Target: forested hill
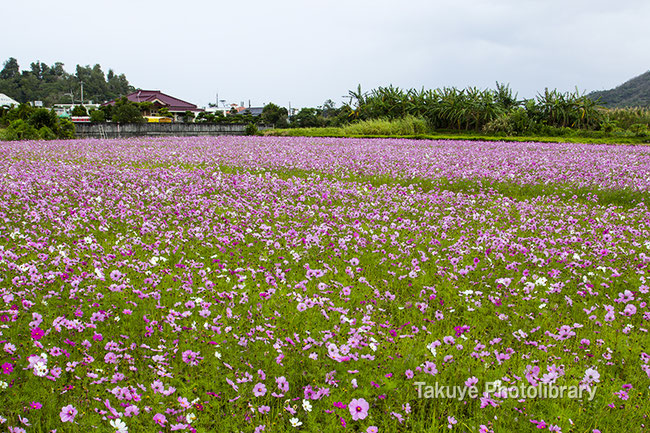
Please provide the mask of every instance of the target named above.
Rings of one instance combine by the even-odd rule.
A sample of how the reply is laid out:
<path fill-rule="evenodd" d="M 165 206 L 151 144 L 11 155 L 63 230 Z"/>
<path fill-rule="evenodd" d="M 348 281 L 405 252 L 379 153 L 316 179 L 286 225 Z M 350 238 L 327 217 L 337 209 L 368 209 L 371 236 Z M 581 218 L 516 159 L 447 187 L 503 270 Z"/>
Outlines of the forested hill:
<path fill-rule="evenodd" d="M 593 99 L 600 99 L 601 104 L 608 108 L 619 107 L 650 107 L 650 71 L 636 77 L 613 89 L 609 90 L 592 92 L 588 96 Z"/>
<path fill-rule="evenodd" d="M 63 63 L 57 62 L 50 66 L 39 61 L 31 63 L 29 69 L 22 71 L 16 59 L 12 57 L 4 62 L 4 66 L 0 72 L 0 92 L 22 103 L 34 101 L 42 101 L 46 107 L 56 103 L 70 103 L 74 100 L 75 105 L 81 102 L 81 82 L 83 82 L 84 102 L 92 101 L 96 103 L 104 102 L 132 92 L 134 88 L 129 83 L 124 74 L 117 74 L 110 69 L 106 75 L 98 63 L 94 67 L 77 65 L 75 73 L 71 74 L 65 71 Z"/>

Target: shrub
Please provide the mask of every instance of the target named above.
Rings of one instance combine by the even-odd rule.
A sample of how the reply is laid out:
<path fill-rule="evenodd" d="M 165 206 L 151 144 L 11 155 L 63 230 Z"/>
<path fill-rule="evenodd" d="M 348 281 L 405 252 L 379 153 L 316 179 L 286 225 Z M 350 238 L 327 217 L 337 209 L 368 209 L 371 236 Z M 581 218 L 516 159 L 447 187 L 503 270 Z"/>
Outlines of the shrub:
<path fill-rule="evenodd" d="M 4 134 L 5 140 L 15 141 L 22 140 L 27 140 L 38 139 L 38 132 L 33 126 L 21 119 L 12 121 L 9 126 L 6 130 Z"/>
<path fill-rule="evenodd" d="M 42 126 L 38 131 L 38 135 L 39 139 L 44 140 L 52 140 L 57 138 L 56 134 L 48 127 L 46 126 Z"/>
<path fill-rule="evenodd" d="M 59 122 L 59 127 L 57 133 L 58 137 L 64 139 L 70 139 L 74 138 L 75 134 L 75 127 L 73 123 L 69 120 L 65 119 L 61 119 Z"/>
<path fill-rule="evenodd" d="M 402 135 L 418 135 L 427 133 L 429 128 L 425 120 L 411 116 L 407 116 L 396 120 L 380 119 L 367 120 L 347 125 L 343 129 L 344 135 L 377 135 L 381 136 Z"/>
<path fill-rule="evenodd" d="M 254 123 L 248 123 L 245 128 L 245 135 L 259 135 L 259 131 L 257 127 Z"/>
<path fill-rule="evenodd" d="M 73 115 L 71 116 L 80 117 L 87 116 L 88 114 L 87 110 L 86 109 L 83 105 L 76 105 L 72 110 L 71 114 Z"/>
<path fill-rule="evenodd" d="M 509 136 L 518 135 L 523 135 L 534 131 L 538 125 L 530 118 L 525 108 L 517 108 L 499 116 L 485 125 L 482 130 L 486 133 L 491 134 L 504 134 Z"/>
<path fill-rule="evenodd" d="M 106 116 L 103 110 L 95 110 L 90 112 L 90 119 L 92 123 L 104 123 L 106 120 Z"/>

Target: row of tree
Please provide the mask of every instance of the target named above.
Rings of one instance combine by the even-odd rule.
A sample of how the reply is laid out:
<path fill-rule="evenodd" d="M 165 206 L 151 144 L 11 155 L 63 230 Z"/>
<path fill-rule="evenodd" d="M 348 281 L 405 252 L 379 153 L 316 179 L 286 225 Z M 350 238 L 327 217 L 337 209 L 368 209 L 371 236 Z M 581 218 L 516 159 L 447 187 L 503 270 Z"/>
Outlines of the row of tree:
<path fill-rule="evenodd" d="M 30 69 L 21 71 L 17 60 L 12 57 L 5 62 L 0 74 L 0 93 L 3 93 L 21 103 L 25 103 L 33 101 L 42 101 L 45 106 L 51 106 L 57 103 L 81 103 L 81 83 L 83 82 L 84 101 L 105 102 L 119 97 L 134 91 L 134 87 L 130 85 L 124 74 L 116 74 L 111 68 L 106 75 L 98 63 L 94 67 L 77 65 L 75 73 L 71 74 L 65 71 L 63 63 L 57 62 L 52 65 L 48 65 L 39 61 L 31 63 Z"/>
<path fill-rule="evenodd" d="M 382 118 L 393 119 L 413 116 L 425 119 L 435 129 L 518 133 L 531 132 L 534 128 L 544 126 L 559 128 L 599 129 L 605 117 L 597 102 L 577 91 L 563 93 L 556 90 L 546 89 L 533 99 L 519 99 L 507 85 L 497 83 L 496 89 L 480 89 L 473 87 L 461 89 L 451 87 L 431 90 L 404 90 L 392 86 L 375 88 L 369 92 L 362 92 L 361 87 L 349 92 L 349 105 L 352 118 L 362 120 Z"/>
<path fill-rule="evenodd" d="M 44 140 L 73 138 L 75 131 L 73 123 L 66 119 L 62 119 L 58 118 L 54 111 L 43 108 L 35 108 L 28 104 L 23 104 L 9 109 L 0 107 L 0 128 L 6 128 L 2 133 L 4 140 L 27 140 L 40 139 Z"/>
<path fill-rule="evenodd" d="M 542 132 L 543 128 L 568 128 L 594 130 L 603 128 L 608 122 L 607 113 L 592 99 L 578 92 L 562 92 L 546 89 L 533 99 L 519 99 L 508 85 L 497 83 L 495 89 L 480 89 L 473 87 L 462 89 L 451 87 L 431 90 L 401 89 L 392 85 L 363 92 L 360 86 L 348 93 L 348 101 L 339 108 L 330 100 L 318 108 L 304 108 L 289 118 L 286 108 L 270 104 L 264 107 L 261 119 L 264 123 L 280 127 L 312 127 L 339 126 L 353 122 L 376 119 L 399 119 L 411 116 L 426 120 L 431 129 L 442 130 L 481 131 L 491 133 L 505 133 L 511 135 Z"/>

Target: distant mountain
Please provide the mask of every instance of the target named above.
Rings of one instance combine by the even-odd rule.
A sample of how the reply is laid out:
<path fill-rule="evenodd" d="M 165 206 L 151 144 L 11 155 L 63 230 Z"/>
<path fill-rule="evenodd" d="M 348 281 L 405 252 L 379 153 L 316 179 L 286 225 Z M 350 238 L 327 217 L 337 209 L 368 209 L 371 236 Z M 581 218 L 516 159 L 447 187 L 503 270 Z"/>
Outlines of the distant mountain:
<path fill-rule="evenodd" d="M 596 101 L 600 97 L 600 103 L 606 107 L 610 108 L 619 107 L 650 107 L 650 71 L 636 77 L 613 89 L 609 90 L 591 92 L 588 96 Z"/>

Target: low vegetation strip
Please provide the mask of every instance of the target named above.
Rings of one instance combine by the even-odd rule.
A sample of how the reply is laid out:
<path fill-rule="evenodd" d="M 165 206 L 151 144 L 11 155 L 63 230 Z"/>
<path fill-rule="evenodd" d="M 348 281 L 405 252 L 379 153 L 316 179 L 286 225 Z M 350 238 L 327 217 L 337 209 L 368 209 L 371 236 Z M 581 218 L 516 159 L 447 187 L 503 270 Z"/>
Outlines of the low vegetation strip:
<path fill-rule="evenodd" d="M 536 187 L 621 191 L 642 196 L 650 191 L 650 150 L 645 147 L 272 137 L 199 137 L 116 140 L 31 141 L 0 143 L 0 387 L 0 424 L 10 431 L 250 431 L 469 432 L 598 431 L 647 431 L 650 408 L 650 356 L 647 349 L 650 246 L 647 229 L 650 213 L 644 202 L 626 207 L 568 196 L 536 194 Z M 496 190 L 501 181 L 513 186 L 512 195 Z M 528 191 L 525 198 L 515 195 L 515 187 Z"/>

